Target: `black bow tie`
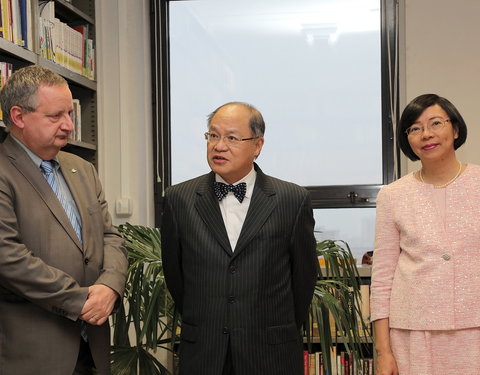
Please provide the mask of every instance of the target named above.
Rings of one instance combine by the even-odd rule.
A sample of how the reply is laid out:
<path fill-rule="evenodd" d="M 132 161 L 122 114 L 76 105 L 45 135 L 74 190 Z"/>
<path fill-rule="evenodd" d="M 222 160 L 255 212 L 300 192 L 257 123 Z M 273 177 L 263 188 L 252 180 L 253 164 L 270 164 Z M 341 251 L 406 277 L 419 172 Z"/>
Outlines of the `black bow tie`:
<path fill-rule="evenodd" d="M 245 182 L 240 183 L 236 185 L 230 185 L 220 182 L 214 182 L 214 190 L 215 194 L 219 201 L 220 201 L 231 191 L 241 204 L 243 202 L 246 192 L 246 186 L 247 186 Z"/>

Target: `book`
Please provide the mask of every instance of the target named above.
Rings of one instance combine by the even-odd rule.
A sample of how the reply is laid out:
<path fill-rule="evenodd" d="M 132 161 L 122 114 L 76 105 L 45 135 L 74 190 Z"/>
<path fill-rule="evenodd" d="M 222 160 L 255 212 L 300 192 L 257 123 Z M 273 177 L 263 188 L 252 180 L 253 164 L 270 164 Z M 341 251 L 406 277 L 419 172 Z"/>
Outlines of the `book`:
<path fill-rule="evenodd" d="M 24 42 L 22 38 L 21 26 L 21 22 L 20 7 L 19 0 L 10 0 L 12 15 L 12 22 L 13 42 L 18 45 L 23 46 L 24 46 Z"/>
<path fill-rule="evenodd" d="M 83 76 L 84 75 L 86 75 L 87 68 L 86 63 L 87 63 L 85 53 L 87 40 L 89 35 L 89 24 L 83 24 L 79 25 L 73 26 L 73 29 L 79 32 L 82 36 L 81 44 L 82 42 L 81 51 L 82 51 L 81 56 L 82 67 L 81 67 Z"/>
<path fill-rule="evenodd" d="M 81 116 L 81 107 L 80 100 L 78 99 L 73 99 L 72 102 L 73 105 L 72 118 L 74 129 L 72 133 L 71 138 L 76 141 L 82 141 L 82 137 Z"/>
<path fill-rule="evenodd" d="M 304 364 L 304 375 L 309 375 L 309 354 L 307 350 L 304 350 L 303 354 Z"/>
<path fill-rule="evenodd" d="M 310 353 L 309 356 L 309 375 L 316 375 L 315 371 L 316 362 L 315 353 Z"/>
<path fill-rule="evenodd" d="M 13 65 L 10 63 L 4 62 L 0 62 L 0 88 L 3 87 L 3 86 L 12 73 L 13 71 Z M 4 120 L 3 119 L 3 115 L 0 107 L 0 121 Z"/>
<path fill-rule="evenodd" d="M 323 374 L 322 363 L 323 360 L 322 356 L 322 352 L 315 352 L 315 374 L 317 375 L 321 375 Z"/>
<path fill-rule="evenodd" d="M 18 0 L 19 7 L 20 25 L 20 34 L 22 42 L 24 47 L 28 49 L 29 48 L 28 39 L 28 31 L 29 25 L 27 19 L 28 8 L 27 7 L 27 0 Z"/>
<path fill-rule="evenodd" d="M 0 38 L 3 38 L 3 10 L 2 3 L 0 0 Z"/>
<path fill-rule="evenodd" d="M 9 0 L 0 0 L 1 7 L 2 25 L 2 32 L 3 38 L 9 41 L 13 41 L 12 29 L 11 18 L 11 1 Z"/>
<path fill-rule="evenodd" d="M 366 326 L 369 332 L 363 332 L 364 335 L 369 335 L 370 333 L 370 285 L 360 285 L 360 292 L 361 298 L 360 313 L 359 320 L 361 319 Z M 358 326 L 360 331 L 363 328 L 360 320 Z"/>
<path fill-rule="evenodd" d="M 26 42 L 27 46 L 26 48 L 32 51 L 33 51 L 34 48 L 33 35 L 34 26 L 33 28 L 34 23 L 32 21 L 32 0 L 26 0 L 26 18 L 27 38 Z"/>
<path fill-rule="evenodd" d="M 85 55 L 86 63 L 85 61 L 86 67 L 86 69 L 85 76 L 90 79 L 93 80 L 95 79 L 95 54 L 94 41 L 91 39 L 87 39 L 86 42 Z"/>

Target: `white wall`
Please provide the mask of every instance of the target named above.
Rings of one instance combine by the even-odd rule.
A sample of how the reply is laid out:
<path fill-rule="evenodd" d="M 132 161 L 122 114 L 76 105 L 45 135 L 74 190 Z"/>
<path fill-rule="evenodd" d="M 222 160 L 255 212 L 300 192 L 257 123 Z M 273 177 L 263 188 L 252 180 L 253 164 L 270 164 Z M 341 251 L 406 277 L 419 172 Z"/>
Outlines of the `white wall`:
<path fill-rule="evenodd" d="M 431 92 L 436 93 L 447 98 L 457 107 L 467 123 L 468 131 L 467 143 L 457 151 L 457 155 L 461 161 L 480 164 L 480 149 L 479 145 L 480 133 L 480 50 L 479 45 L 480 23 L 477 18 L 480 14 L 480 0 L 401 0 L 405 16 L 402 22 L 405 26 L 401 42 L 401 60 L 404 64 L 400 82 L 401 93 L 400 113 L 408 102 L 418 95 Z M 419 163 L 407 162 L 407 170 L 403 169 L 403 174 L 419 169 Z"/>
<path fill-rule="evenodd" d="M 97 48 L 99 136 L 98 143 L 99 172 L 106 194 L 112 216 L 115 224 L 126 222 L 150 226 L 154 226 L 153 183 L 152 118 L 151 95 L 149 15 L 148 0 L 96 0 L 96 26 Z M 115 201 L 121 198 L 128 198 L 132 205 L 132 215 L 128 217 L 121 217 L 115 214 Z"/>

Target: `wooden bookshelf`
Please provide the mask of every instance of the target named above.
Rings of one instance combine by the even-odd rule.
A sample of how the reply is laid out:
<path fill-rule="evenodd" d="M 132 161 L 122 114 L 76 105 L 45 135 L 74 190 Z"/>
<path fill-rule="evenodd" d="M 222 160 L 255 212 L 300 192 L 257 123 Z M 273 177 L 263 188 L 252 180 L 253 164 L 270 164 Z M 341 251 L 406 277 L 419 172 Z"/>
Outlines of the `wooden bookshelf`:
<path fill-rule="evenodd" d="M 27 27 L 31 28 L 33 43 L 28 49 L 0 37 L 0 61 L 12 64 L 14 71 L 28 65 L 35 64 L 46 67 L 60 75 L 68 81 L 73 97 L 80 100 L 81 108 L 81 140 L 69 142 L 64 150 L 78 155 L 96 165 L 97 157 L 97 85 L 96 80 L 91 79 L 77 72 L 73 71 L 58 63 L 41 56 L 39 28 L 40 28 L 40 7 L 46 3 L 39 0 L 31 0 L 31 24 Z M 70 2 L 63 0 L 54 0 L 55 18 L 72 27 L 82 24 L 88 25 L 88 38 L 95 41 L 95 0 L 74 0 Z M 0 142 L 5 136 L 4 127 L 0 126 Z"/>

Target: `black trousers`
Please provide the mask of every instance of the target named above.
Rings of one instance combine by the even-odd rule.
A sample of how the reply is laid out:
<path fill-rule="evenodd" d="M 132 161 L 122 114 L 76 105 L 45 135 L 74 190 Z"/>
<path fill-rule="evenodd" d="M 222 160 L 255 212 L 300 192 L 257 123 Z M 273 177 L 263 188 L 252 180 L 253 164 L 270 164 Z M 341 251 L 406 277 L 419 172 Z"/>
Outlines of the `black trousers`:
<path fill-rule="evenodd" d="M 80 346 L 79 353 L 75 369 L 72 375 L 95 375 L 95 367 L 94 363 L 88 343 L 81 338 L 80 339 Z"/>
<path fill-rule="evenodd" d="M 233 363 L 231 350 L 230 341 L 228 344 L 227 352 L 225 360 L 224 367 L 222 374 L 223 375 L 234 375 Z"/>

